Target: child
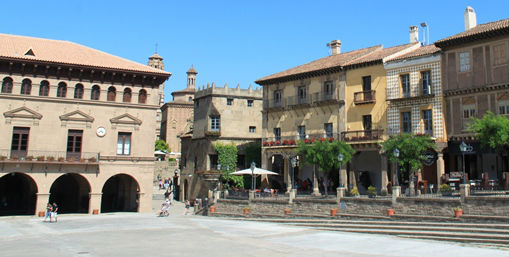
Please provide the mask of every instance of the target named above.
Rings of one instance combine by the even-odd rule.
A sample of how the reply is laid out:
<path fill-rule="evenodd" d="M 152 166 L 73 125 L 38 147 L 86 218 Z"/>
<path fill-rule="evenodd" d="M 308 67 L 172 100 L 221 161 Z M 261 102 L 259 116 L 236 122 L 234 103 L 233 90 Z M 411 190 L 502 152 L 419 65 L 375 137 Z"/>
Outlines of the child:
<path fill-rule="evenodd" d="M 47 222 L 46 221 L 49 216 L 50 222 L 52 222 L 52 218 L 51 215 L 53 207 L 52 206 L 49 202 L 47 205 L 45 216 L 43 222 Z"/>

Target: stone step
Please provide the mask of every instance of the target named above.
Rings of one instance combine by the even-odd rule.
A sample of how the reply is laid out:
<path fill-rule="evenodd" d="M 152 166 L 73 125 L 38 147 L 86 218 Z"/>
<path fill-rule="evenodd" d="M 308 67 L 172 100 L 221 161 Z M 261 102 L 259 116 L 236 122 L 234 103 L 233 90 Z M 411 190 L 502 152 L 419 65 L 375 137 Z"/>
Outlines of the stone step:
<path fill-rule="evenodd" d="M 421 235 L 399 235 L 399 237 L 417 239 L 437 240 L 442 241 L 462 242 L 467 243 L 479 243 L 484 245 L 489 244 L 493 244 L 499 246 L 505 247 L 505 248 L 509 247 L 509 242 L 508 240 L 496 239 L 488 239 L 472 238 L 452 237 L 454 238 L 444 237 L 427 236 Z"/>

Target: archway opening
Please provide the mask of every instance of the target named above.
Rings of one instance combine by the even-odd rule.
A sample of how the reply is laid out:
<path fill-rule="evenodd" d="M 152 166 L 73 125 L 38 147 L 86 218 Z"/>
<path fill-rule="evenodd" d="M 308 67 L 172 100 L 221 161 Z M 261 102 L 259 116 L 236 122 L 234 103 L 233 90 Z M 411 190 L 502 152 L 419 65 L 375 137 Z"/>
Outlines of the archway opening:
<path fill-rule="evenodd" d="M 188 193 L 189 189 L 189 185 L 188 180 L 185 180 L 184 185 L 184 200 L 189 200 L 189 193 L 188 195 L 189 191 Z"/>
<path fill-rule="evenodd" d="M 36 199 L 37 187 L 34 180 L 25 174 L 19 173 L 10 173 L 0 178 L 0 216 L 11 215 L 35 215 Z"/>
<path fill-rule="evenodd" d="M 133 177 L 125 174 L 118 174 L 108 179 L 103 187 L 102 192 L 101 211 L 102 213 L 109 212 L 138 212 L 139 202 L 139 186 Z"/>
<path fill-rule="evenodd" d="M 50 203 L 57 203 L 59 213 L 88 213 L 89 205 L 89 200 L 90 186 L 87 180 L 82 176 L 78 174 L 68 173 L 61 176 L 55 180 L 50 189 L 50 195 L 49 199 Z"/>

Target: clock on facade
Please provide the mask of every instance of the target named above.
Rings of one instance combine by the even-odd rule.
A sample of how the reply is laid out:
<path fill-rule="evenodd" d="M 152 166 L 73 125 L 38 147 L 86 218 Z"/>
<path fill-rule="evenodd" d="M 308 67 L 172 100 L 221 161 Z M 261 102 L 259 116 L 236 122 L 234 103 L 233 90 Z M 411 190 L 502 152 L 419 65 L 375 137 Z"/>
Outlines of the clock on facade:
<path fill-rule="evenodd" d="M 106 132 L 106 129 L 103 127 L 98 127 L 96 131 L 97 136 L 101 137 L 105 136 Z"/>

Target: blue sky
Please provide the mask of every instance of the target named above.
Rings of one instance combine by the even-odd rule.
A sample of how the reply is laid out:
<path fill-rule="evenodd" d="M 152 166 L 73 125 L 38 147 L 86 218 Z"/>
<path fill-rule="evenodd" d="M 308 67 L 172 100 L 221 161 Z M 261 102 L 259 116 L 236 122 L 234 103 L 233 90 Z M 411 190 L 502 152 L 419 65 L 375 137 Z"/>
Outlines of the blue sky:
<path fill-rule="evenodd" d="M 402 1 L 279 1 L 275 0 L 245 1 L 172 1 L 168 0 L 120 1 L 93 0 L 81 1 L 76 0 L 58 1 L 19 1 L 3 1 L 0 19 L 0 33 L 14 34 L 72 41 L 138 62 L 146 64 L 148 56 L 154 54 L 156 42 L 159 54 L 164 58 L 166 70 L 173 74 L 166 83 L 165 101 L 171 100 L 170 92 L 186 87 L 186 72 L 192 64 L 198 72 L 197 85 L 205 85 L 214 82 L 220 87 L 227 83 L 231 87 L 239 84 L 245 89 L 257 79 L 328 55 L 327 42 L 339 38 L 342 42 L 342 52 L 374 45 L 382 44 L 386 47 L 407 43 L 409 26 L 427 22 L 432 42 L 464 30 L 463 12 L 468 4 L 476 10 L 478 24 L 509 18 L 509 0 L 498 0 L 458 1 L 454 0 Z"/>

